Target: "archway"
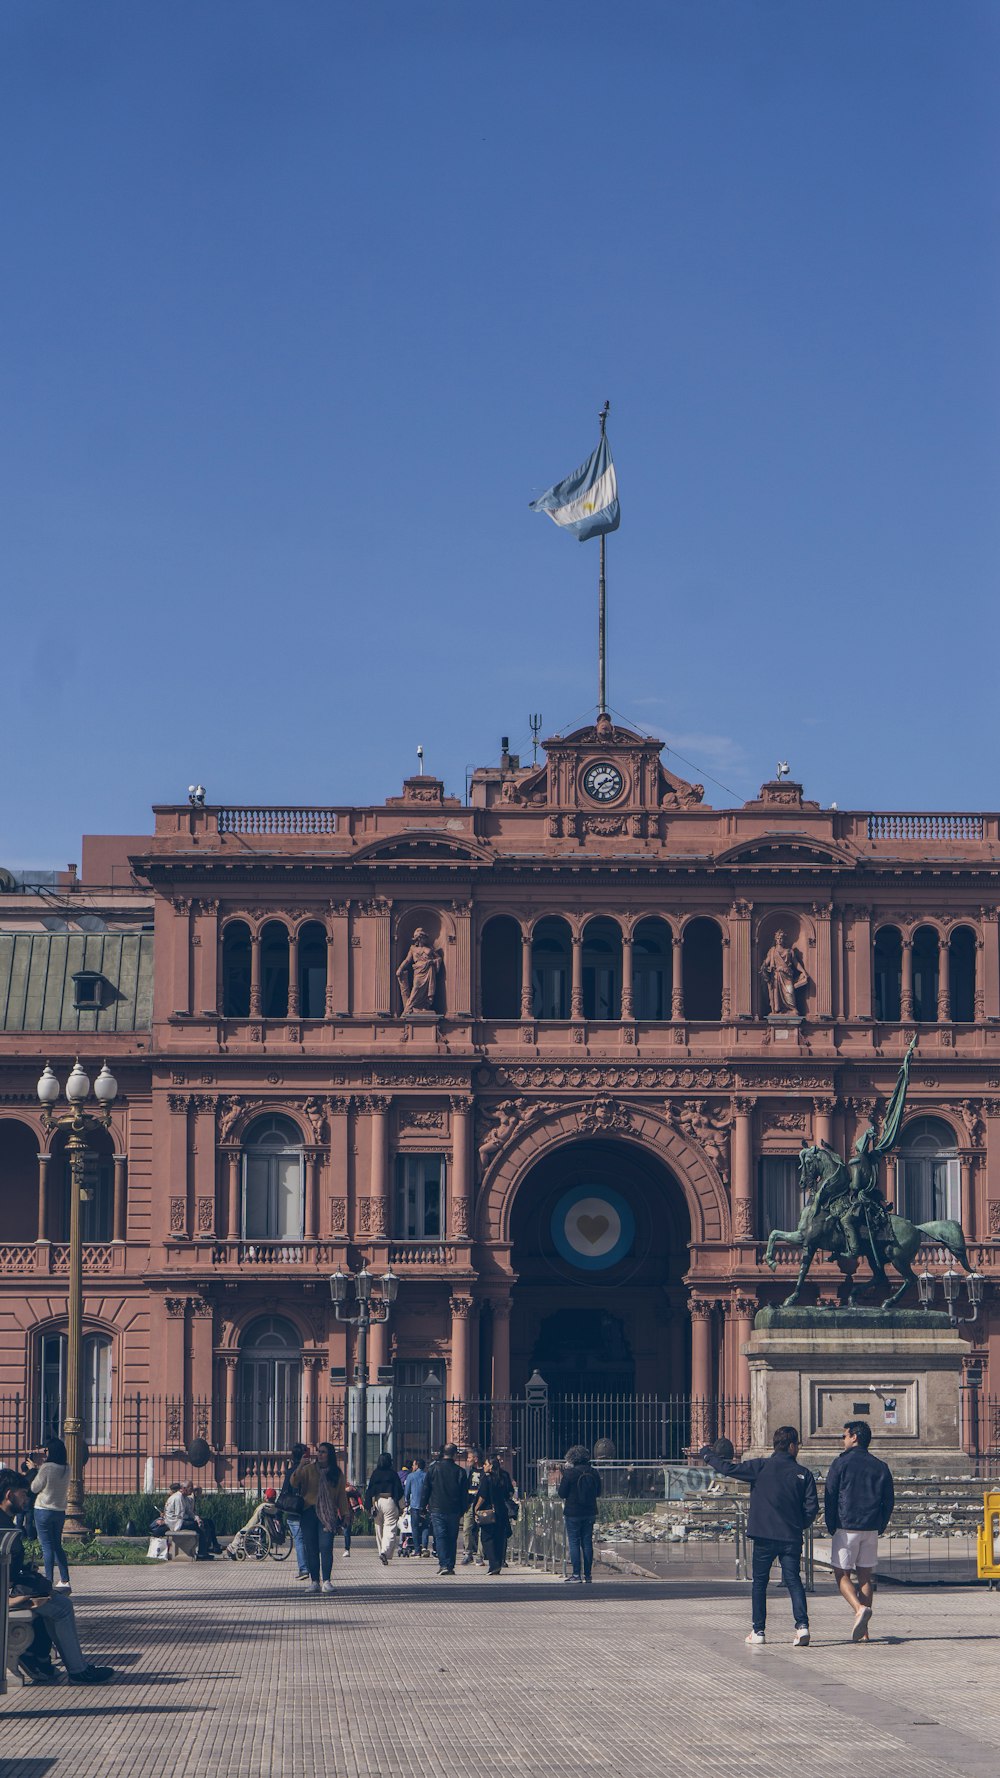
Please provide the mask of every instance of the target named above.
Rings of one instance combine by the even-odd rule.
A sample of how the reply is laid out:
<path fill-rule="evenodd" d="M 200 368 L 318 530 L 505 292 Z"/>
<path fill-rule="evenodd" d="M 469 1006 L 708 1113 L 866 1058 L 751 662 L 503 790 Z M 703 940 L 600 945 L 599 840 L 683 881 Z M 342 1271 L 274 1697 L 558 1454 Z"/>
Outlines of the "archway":
<path fill-rule="evenodd" d="M 653 1152 L 625 1138 L 611 1135 L 582 1137 L 548 1150 L 525 1175 L 514 1199 L 510 1217 L 511 1263 L 516 1278 L 510 1326 L 512 1391 L 519 1394 L 534 1370 L 542 1374 L 553 1400 L 589 1396 L 684 1395 L 690 1387 L 689 1322 L 683 1278 L 688 1262 L 691 1225 L 684 1194 L 676 1178 Z"/>

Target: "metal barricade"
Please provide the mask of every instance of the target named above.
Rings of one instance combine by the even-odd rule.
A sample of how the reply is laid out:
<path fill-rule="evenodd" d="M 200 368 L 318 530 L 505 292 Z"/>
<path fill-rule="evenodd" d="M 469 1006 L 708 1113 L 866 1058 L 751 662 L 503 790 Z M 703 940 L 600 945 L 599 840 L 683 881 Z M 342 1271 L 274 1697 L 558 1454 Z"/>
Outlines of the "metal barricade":
<path fill-rule="evenodd" d="M 9 1643 L 9 1586 L 11 1557 L 13 1546 L 22 1535 L 18 1529 L 0 1531 L 0 1696 L 7 1693 L 7 1670 Z"/>
<path fill-rule="evenodd" d="M 513 1527 L 508 1552 L 510 1561 L 547 1573 L 566 1574 L 568 1563 L 568 1551 L 564 1517 L 561 1502 L 530 1496 L 521 1500 L 518 1520 Z"/>

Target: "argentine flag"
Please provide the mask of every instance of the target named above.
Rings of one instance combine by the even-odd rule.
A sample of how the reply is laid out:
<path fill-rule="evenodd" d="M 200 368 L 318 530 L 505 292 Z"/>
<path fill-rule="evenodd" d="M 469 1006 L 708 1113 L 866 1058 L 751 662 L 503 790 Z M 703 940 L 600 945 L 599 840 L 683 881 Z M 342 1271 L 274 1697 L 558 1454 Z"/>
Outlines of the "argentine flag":
<path fill-rule="evenodd" d="M 557 525 L 568 530 L 581 542 L 616 530 L 621 522 L 615 471 L 607 438 L 603 438 L 592 456 L 569 476 L 530 503 L 530 510 L 547 513 Z"/>

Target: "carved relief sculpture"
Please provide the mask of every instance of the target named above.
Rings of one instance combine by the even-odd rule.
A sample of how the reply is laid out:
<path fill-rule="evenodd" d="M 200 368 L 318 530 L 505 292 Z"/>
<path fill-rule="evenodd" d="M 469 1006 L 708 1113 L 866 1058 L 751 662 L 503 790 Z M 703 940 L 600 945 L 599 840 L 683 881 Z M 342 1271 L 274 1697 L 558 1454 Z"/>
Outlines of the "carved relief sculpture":
<path fill-rule="evenodd" d="M 443 969 L 442 955 L 431 943 L 425 930 L 419 926 L 415 931 L 409 950 L 396 971 L 396 977 L 402 997 L 402 1017 L 415 1012 L 434 1012 L 438 981 Z"/>

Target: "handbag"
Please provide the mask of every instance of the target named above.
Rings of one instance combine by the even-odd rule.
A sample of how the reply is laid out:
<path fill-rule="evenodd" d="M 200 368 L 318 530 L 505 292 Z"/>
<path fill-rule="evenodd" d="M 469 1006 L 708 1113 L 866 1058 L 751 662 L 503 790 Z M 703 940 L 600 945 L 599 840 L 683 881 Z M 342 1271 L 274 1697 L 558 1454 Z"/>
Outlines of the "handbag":
<path fill-rule="evenodd" d="M 477 1525 L 483 1525 L 492 1526 L 496 1521 L 496 1510 L 491 1506 L 477 1506 L 474 1511 L 474 1518 Z"/>
<path fill-rule="evenodd" d="M 297 1518 L 301 1517 L 305 1510 L 305 1506 L 302 1496 L 294 1491 L 286 1479 L 279 1492 L 275 1504 L 280 1511 L 289 1516 Z"/>

